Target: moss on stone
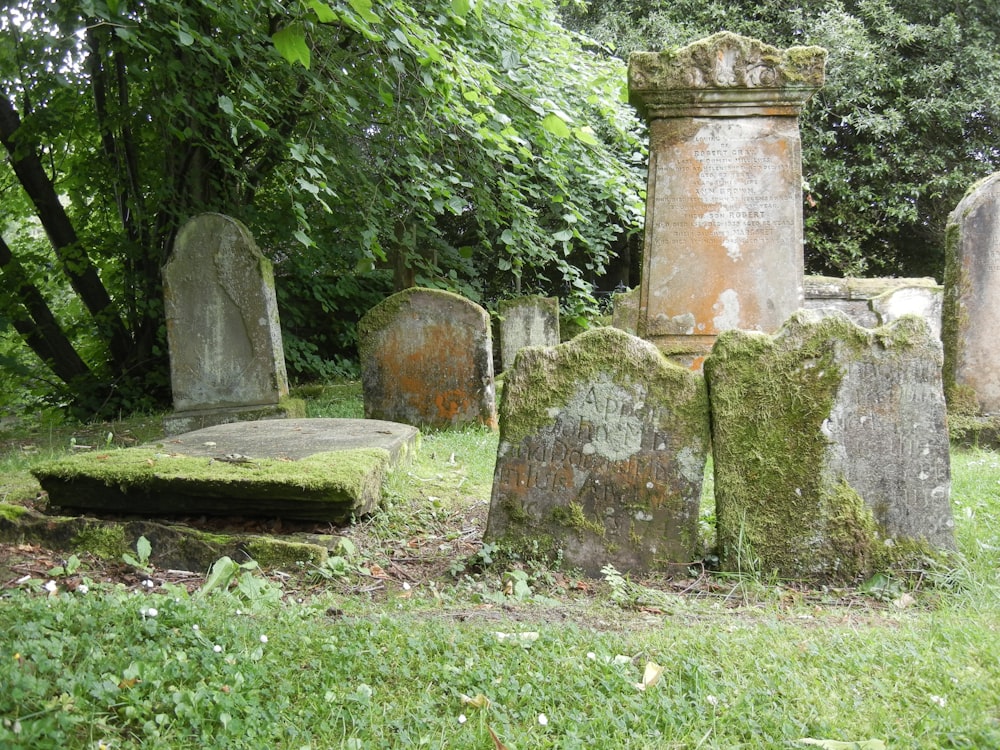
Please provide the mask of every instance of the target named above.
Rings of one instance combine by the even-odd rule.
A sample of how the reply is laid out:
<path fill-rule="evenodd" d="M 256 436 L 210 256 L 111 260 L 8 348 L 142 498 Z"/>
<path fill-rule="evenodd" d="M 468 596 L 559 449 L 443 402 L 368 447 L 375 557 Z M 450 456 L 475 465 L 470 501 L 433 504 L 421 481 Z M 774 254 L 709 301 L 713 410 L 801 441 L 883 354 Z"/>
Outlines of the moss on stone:
<path fill-rule="evenodd" d="M 238 487 L 251 491 L 255 486 L 266 488 L 278 485 L 287 485 L 305 493 L 321 492 L 330 487 L 338 487 L 359 493 L 372 469 L 385 467 L 389 453 L 383 449 L 361 449 L 314 454 L 298 461 L 284 461 L 276 459 L 258 459 L 242 463 L 234 463 L 199 457 L 165 453 L 155 448 L 129 448 L 109 452 L 72 455 L 39 464 L 31 471 L 40 480 L 50 477 L 69 480 L 83 476 L 126 491 L 130 489 L 149 490 L 172 480 L 223 490 L 227 487 Z"/>
<path fill-rule="evenodd" d="M 89 523 L 74 536 L 70 543 L 73 549 L 91 553 L 100 558 L 119 560 L 124 553 L 132 551 L 126 540 L 124 527 L 120 524 L 108 522 Z"/>
<path fill-rule="evenodd" d="M 647 373 L 651 355 L 648 343 L 616 328 L 605 327 L 588 330 L 572 341 L 552 348 L 528 347 L 522 349 L 518 367 L 507 374 L 500 416 L 502 441 L 510 445 L 517 445 L 526 437 L 557 421 L 558 411 L 569 403 L 582 383 L 595 382 L 604 374 L 613 382 L 631 390 L 636 373 Z M 684 408 L 674 411 L 670 432 L 698 436 L 703 447 L 708 445 L 708 397 L 701 377 L 671 364 L 657 351 L 664 365 L 656 377 L 644 378 L 652 390 L 643 395 L 648 403 L 676 405 L 678 392 L 685 393 Z M 506 406 L 509 400 L 517 405 L 516 413 Z"/>
<path fill-rule="evenodd" d="M 587 516 L 582 506 L 578 503 L 571 502 L 567 506 L 552 508 L 551 513 L 552 520 L 557 524 L 583 532 L 589 532 L 601 538 L 606 538 L 606 529 L 603 524 Z"/>
<path fill-rule="evenodd" d="M 717 525 L 720 558 L 727 569 L 746 569 L 748 557 L 761 561 L 761 573 L 792 577 L 845 581 L 871 573 L 881 562 L 882 535 L 871 510 L 848 483 L 823 475 L 829 444 L 821 426 L 830 415 L 844 376 L 838 357 L 865 351 L 876 343 L 892 354 L 905 352 L 918 331 L 926 335 L 924 321 L 904 319 L 889 329 L 862 330 L 841 314 L 823 318 L 803 312 L 795 314 L 776 337 L 741 331 L 723 332 L 704 367 L 711 391 Z"/>
<path fill-rule="evenodd" d="M 249 556 L 265 568 L 293 568 L 303 563 L 319 565 L 326 561 L 328 557 L 328 550 L 320 545 L 300 542 L 296 542 L 260 537 L 247 540 L 243 546 Z"/>
<path fill-rule="evenodd" d="M 6 503 L 0 503 L 0 518 L 1 518 L 7 521 L 16 521 L 28 512 L 28 509 L 22 506 L 14 505 Z"/>
<path fill-rule="evenodd" d="M 942 377 L 946 400 L 950 414 L 965 415 L 976 415 L 979 411 L 979 401 L 974 389 L 957 381 L 958 362 L 961 352 L 961 338 L 969 324 L 968 313 L 962 301 L 971 293 L 971 283 L 959 257 L 961 234 L 959 225 L 953 215 L 947 224 L 945 234 L 945 255 L 944 294 L 942 304 L 941 335 L 944 355 Z"/>

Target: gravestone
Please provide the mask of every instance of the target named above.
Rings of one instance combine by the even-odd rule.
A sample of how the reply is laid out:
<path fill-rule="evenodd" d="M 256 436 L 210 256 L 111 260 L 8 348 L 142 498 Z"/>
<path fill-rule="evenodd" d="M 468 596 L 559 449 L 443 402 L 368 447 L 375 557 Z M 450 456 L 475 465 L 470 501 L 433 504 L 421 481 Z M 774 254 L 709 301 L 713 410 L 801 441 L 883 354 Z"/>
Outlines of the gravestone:
<path fill-rule="evenodd" d="M 537 296 L 531 296 L 502 301 L 498 305 L 500 320 L 501 367 L 506 372 L 513 364 L 517 351 L 526 346 L 554 346 L 560 343 L 559 320 L 559 308 L 557 299 Z"/>
<path fill-rule="evenodd" d="M 488 312 L 480 306 L 456 294 L 434 289 L 411 288 L 388 297 L 368 312 L 359 323 L 358 329 L 365 416 L 422 427 L 445 428 L 473 424 L 497 426 L 491 333 Z"/>
<path fill-rule="evenodd" d="M 775 336 L 734 330 L 721 335 L 704 367 L 712 402 L 716 508 L 720 556 L 726 570 L 757 568 L 762 574 L 816 581 L 851 581 L 926 550 L 950 550 L 955 548 L 951 510 L 949 446 L 941 376 L 941 346 L 922 319 L 911 316 L 874 331 L 854 325 L 842 312 L 797 311 Z"/>
<path fill-rule="evenodd" d="M 980 415 L 1000 415 L 1000 356 L 996 338 L 1000 325 L 1000 193 L 1000 173 L 996 173 L 973 186 L 950 215 L 946 229 L 946 255 L 944 305 L 942 316 L 942 334 L 945 360 L 944 375 L 950 408 L 964 413 Z"/>
<path fill-rule="evenodd" d="M 725 31 L 677 50 L 632 53 L 628 63 L 629 100 L 649 123 L 649 156 L 644 249 L 637 332 L 685 365 L 698 369 L 719 333 L 733 328 L 773 332 L 803 303 L 803 238 L 801 152 L 798 113 L 824 80 L 825 49 L 803 46 L 782 50 Z"/>
<path fill-rule="evenodd" d="M 619 329 L 635 335 L 637 331 L 639 308 L 639 287 L 614 293 L 612 297 L 612 326 Z"/>
<path fill-rule="evenodd" d="M 936 339 L 941 339 L 941 319 L 943 292 L 939 286 L 902 286 L 882 293 L 870 299 L 870 305 L 878 320 L 878 325 L 886 325 L 895 321 L 906 315 L 916 315 L 924 319 Z"/>
<path fill-rule="evenodd" d="M 271 263 L 260 252 L 245 225 L 222 214 L 209 213 L 192 218 L 180 229 L 168 260 L 163 268 L 164 296 L 174 413 L 163 420 L 168 435 L 228 422 L 301 415 L 301 404 L 282 401 L 289 393 Z"/>
<path fill-rule="evenodd" d="M 708 406 L 703 377 L 668 361 L 653 344 L 613 328 L 596 328 L 554 348 L 522 348 L 507 376 L 501 408 L 500 439 L 488 522 L 484 538 L 536 555 L 555 557 L 594 576 L 609 563 L 621 571 L 668 570 L 700 558 L 698 547 L 698 513 L 708 445 Z"/>

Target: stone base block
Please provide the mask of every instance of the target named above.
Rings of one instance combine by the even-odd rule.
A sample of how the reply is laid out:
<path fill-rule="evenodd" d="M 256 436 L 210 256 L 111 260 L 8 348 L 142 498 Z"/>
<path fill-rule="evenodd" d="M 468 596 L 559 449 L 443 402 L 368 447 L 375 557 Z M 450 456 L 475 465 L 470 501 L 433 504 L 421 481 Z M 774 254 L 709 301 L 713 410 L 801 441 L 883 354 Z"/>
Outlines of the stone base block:
<path fill-rule="evenodd" d="M 166 435 L 177 435 L 213 426 L 238 422 L 277 419 L 305 418 L 306 414 L 305 402 L 298 399 L 283 399 L 280 403 L 272 404 L 199 410 L 179 411 L 164 417 L 163 426 Z"/>

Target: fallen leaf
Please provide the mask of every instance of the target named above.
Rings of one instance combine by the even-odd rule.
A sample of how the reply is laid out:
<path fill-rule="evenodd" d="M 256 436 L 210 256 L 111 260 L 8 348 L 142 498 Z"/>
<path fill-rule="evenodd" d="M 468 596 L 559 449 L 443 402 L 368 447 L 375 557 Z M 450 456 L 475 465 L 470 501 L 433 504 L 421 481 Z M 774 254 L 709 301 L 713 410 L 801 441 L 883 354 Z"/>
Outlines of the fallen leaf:
<path fill-rule="evenodd" d="M 647 662 L 641 683 L 636 683 L 635 687 L 640 690 L 644 690 L 655 685 L 659 680 L 665 668 L 653 662 Z"/>
<path fill-rule="evenodd" d="M 916 603 L 916 598 L 909 593 L 903 593 L 901 596 L 893 601 L 894 606 L 900 609 L 904 609 Z"/>
<path fill-rule="evenodd" d="M 465 694 L 461 694 L 460 697 L 462 704 L 472 706 L 479 709 L 488 708 L 492 702 L 488 698 L 481 693 L 478 693 L 475 697 L 471 697 Z"/>

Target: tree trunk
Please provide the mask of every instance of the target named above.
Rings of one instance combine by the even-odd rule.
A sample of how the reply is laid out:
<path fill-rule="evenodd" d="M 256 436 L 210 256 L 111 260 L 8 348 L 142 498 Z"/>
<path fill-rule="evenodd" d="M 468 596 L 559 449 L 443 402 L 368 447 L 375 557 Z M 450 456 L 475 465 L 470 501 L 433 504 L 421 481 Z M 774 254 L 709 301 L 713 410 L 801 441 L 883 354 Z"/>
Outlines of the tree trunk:
<path fill-rule="evenodd" d="M 17 142 L 16 132 L 21 125 L 19 116 L 8 96 L 0 96 L 0 140 L 10 155 L 10 162 L 21 185 L 32 201 L 57 257 L 72 286 L 96 322 L 99 330 L 106 340 L 111 358 L 119 371 L 126 369 L 130 360 L 131 344 L 130 336 L 96 270 L 79 244 L 76 233 L 38 156 L 33 149 Z"/>
<path fill-rule="evenodd" d="M 6 242 L 0 236 L 0 289 L 13 302 L 3 310 L 11 319 L 15 328 L 29 346 L 60 380 L 69 385 L 79 385 L 82 379 L 96 383 L 93 374 L 74 348 L 72 344 L 59 325 L 40 291 L 27 278 L 23 270 L 15 260 Z"/>

